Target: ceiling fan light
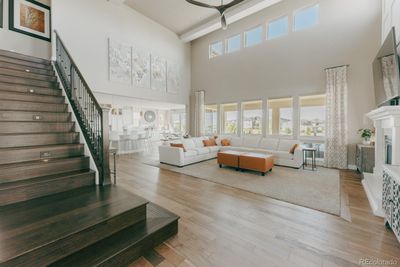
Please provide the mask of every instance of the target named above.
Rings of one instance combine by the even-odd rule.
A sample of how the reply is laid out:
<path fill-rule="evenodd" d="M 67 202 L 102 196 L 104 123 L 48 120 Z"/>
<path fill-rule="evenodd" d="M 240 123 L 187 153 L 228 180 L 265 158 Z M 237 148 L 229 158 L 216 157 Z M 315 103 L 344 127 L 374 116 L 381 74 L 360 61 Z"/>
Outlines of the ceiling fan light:
<path fill-rule="evenodd" d="M 226 30 L 228 27 L 226 19 L 224 15 L 222 15 L 221 18 L 221 25 L 223 30 Z"/>

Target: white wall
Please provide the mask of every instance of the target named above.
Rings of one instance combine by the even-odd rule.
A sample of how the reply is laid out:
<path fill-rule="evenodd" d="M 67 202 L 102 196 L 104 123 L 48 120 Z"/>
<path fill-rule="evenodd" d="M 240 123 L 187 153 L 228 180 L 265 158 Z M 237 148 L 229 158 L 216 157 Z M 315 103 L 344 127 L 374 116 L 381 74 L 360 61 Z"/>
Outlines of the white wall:
<path fill-rule="evenodd" d="M 396 33 L 397 43 L 400 43 L 400 0 L 382 0 L 382 43 L 383 43 L 392 27 L 395 27 Z"/>
<path fill-rule="evenodd" d="M 51 55 L 51 46 L 50 42 L 32 37 L 13 31 L 9 30 L 9 0 L 3 0 L 4 4 L 3 9 L 3 28 L 0 28 L 0 49 L 13 51 L 24 54 L 37 57 L 46 59 L 50 59 Z M 37 0 L 37 1 L 49 6 L 50 6 L 50 0 Z"/>
<path fill-rule="evenodd" d="M 190 44 L 183 44 L 174 33 L 140 14 L 127 6 L 103 0 L 52 0 L 53 16 L 53 28 L 57 30 L 92 90 L 96 92 L 154 100 L 174 103 L 187 104 L 189 100 L 190 88 Z M 134 88 L 132 85 L 112 82 L 108 78 L 108 41 L 109 37 L 124 43 L 135 45 L 150 52 L 179 63 L 183 71 L 182 75 L 183 83 L 181 91 L 176 95 L 153 91 L 149 89 Z"/>
<path fill-rule="evenodd" d="M 363 115 L 373 109 L 375 105 L 374 100 L 372 69 L 372 61 L 380 46 L 381 26 L 381 1 L 368 1 L 367 5 L 364 0 L 323 0 L 319 1 L 311 0 L 287 0 L 233 24 L 225 31 L 220 30 L 197 40 L 192 43 L 192 90 L 206 90 L 206 103 L 211 104 L 235 101 L 272 98 L 313 94 L 325 92 L 326 85 L 324 68 L 345 64 L 350 64 L 349 75 L 349 141 L 349 164 L 355 164 L 355 144 L 362 141 L 356 131 L 370 122 Z M 269 41 L 265 41 L 261 44 L 250 48 L 245 48 L 238 52 L 210 60 L 208 56 L 209 44 L 244 31 L 259 24 L 265 24 L 269 20 L 288 14 L 291 28 L 292 24 L 291 18 L 293 11 L 316 3 L 320 3 L 320 25 L 298 32 L 292 32 L 287 36 Z"/>

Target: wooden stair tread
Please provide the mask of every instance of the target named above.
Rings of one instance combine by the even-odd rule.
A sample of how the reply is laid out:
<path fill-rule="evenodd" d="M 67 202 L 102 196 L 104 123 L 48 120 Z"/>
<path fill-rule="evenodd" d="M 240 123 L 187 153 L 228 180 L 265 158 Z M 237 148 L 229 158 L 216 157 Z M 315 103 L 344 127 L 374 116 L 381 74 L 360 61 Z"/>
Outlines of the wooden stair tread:
<path fill-rule="evenodd" d="M 0 208 L 0 242 L 1 249 L 0 258 L 1 263 L 28 253 L 32 253 L 36 250 L 42 250 L 76 233 L 86 230 L 91 227 L 105 222 L 112 217 L 117 216 L 133 209 L 146 205 L 148 202 L 140 197 L 133 195 L 128 192 L 118 188 L 110 186 L 104 187 L 96 187 L 85 187 L 28 201 L 1 207 Z"/>
<path fill-rule="evenodd" d="M 48 149 L 55 148 L 62 148 L 75 147 L 79 147 L 83 145 L 84 144 L 60 144 L 46 145 L 30 146 L 26 146 L 7 148 L 0 148 L 0 152 L 4 151 L 23 150 L 41 148 L 43 148 L 43 150 L 46 150 L 46 148 L 50 148 Z"/>
<path fill-rule="evenodd" d="M 58 92 L 62 92 L 62 89 L 58 88 L 42 86 L 30 85 L 23 84 L 13 83 L 2 81 L 0 81 L 0 90 L 2 86 L 17 86 L 26 88 L 39 89 L 45 89 L 56 90 Z"/>
<path fill-rule="evenodd" d="M 62 96 L 42 95 L 26 93 L 18 92 L 4 91 L 0 90 L 0 100 L 7 101 L 7 100 L 14 101 L 28 102 L 35 103 L 57 104 L 65 104 L 65 98 Z"/>
<path fill-rule="evenodd" d="M 0 191 L 2 190 L 15 188 L 33 184 L 38 183 L 42 183 L 48 181 L 67 178 L 68 177 L 77 176 L 83 174 L 94 174 L 96 173 L 92 170 L 78 170 L 80 171 L 75 171 L 62 173 L 58 174 L 44 176 L 38 177 L 22 180 L 15 181 L 4 183 L 0 183 Z"/>
<path fill-rule="evenodd" d="M 152 235 L 163 229 L 165 227 L 173 223 L 177 223 L 178 218 L 180 217 L 152 203 L 147 204 L 147 212 L 146 221 L 137 224 L 127 228 L 93 245 L 67 257 L 49 266 L 97 266 L 103 264 L 120 253 L 124 253 L 124 251 L 141 243 L 152 243 L 145 239 L 153 238 Z M 142 249 L 150 249 L 145 247 Z M 154 244 L 147 244 L 151 246 Z"/>
<path fill-rule="evenodd" d="M 15 58 L 28 61 L 45 64 L 51 64 L 51 62 L 49 59 L 45 59 L 33 56 L 30 56 L 16 52 L 7 50 L 0 49 L 0 55 L 3 56 L 8 57 Z"/>
<path fill-rule="evenodd" d="M 23 166 L 25 167 L 34 166 L 38 165 L 55 163 L 68 161 L 72 161 L 77 159 L 88 158 L 87 156 L 77 156 L 77 157 L 57 158 L 51 158 L 40 160 L 29 161 L 23 162 L 14 163 L 6 164 L 1 164 L 0 167 L 1 169 L 14 168 Z M 1 184 L 1 179 L 0 182 Z"/>
<path fill-rule="evenodd" d="M 38 111 L 22 110 L 14 110 L 0 109 L 0 112 L 7 112 L 24 113 L 36 113 L 34 114 L 38 113 L 41 114 L 39 113 L 52 114 L 69 114 L 69 112 L 67 111 Z"/>
<path fill-rule="evenodd" d="M 40 133 L 0 133 L 0 137 L 3 136 L 17 136 L 22 135 L 20 136 L 29 135 L 46 135 L 50 134 L 55 135 L 59 135 L 75 133 L 77 132 L 42 132 Z"/>
<path fill-rule="evenodd" d="M 0 90 L 0 96 L 3 95 L 20 96 L 32 96 L 40 98 L 51 98 L 55 99 L 64 100 L 65 102 L 65 97 L 61 95 L 57 96 L 41 94 L 36 93 L 22 92 L 18 92 L 6 90 Z M 29 101 L 32 102 L 34 101 Z M 23 101 L 22 99 L 21 101 Z"/>

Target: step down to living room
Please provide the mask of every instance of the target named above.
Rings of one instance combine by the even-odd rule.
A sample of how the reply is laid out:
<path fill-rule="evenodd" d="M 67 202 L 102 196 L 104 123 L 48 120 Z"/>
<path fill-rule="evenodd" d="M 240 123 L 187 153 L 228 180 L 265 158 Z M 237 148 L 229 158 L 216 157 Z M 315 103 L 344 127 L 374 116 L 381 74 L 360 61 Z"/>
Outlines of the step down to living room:
<path fill-rule="evenodd" d="M 59 84 L 57 77 L 50 61 L 6 51 L 0 50 L 0 241 L 1 247 L 0 266 L 67 266 L 86 266 L 90 265 L 121 266 L 128 264 L 142 255 L 147 250 L 177 233 L 178 217 L 171 213 L 135 195 L 115 186 L 96 186 L 96 171 L 91 169 L 90 158 L 83 143 L 83 135 L 77 131 L 80 124 L 72 120 L 72 115 Z"/>

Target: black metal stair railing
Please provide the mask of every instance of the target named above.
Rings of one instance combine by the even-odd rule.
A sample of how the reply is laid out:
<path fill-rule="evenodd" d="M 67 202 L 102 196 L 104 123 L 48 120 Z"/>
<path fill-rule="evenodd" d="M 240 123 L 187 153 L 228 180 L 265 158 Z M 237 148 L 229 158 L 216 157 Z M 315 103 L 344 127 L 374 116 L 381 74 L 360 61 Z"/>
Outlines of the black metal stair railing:
<path fill-rule="evenodd" d="M 94 160 L 99 173 L 99 184 L 104 185 L 110 183 L 109 153 L 108 124 L 108 112 L 103 111 L 85 80 L 57 32 L 55 32 L 56 50 L 56 56 L 55 67 L 63 85 L 65 91 L 84 136 L 87 144 Z"/>

